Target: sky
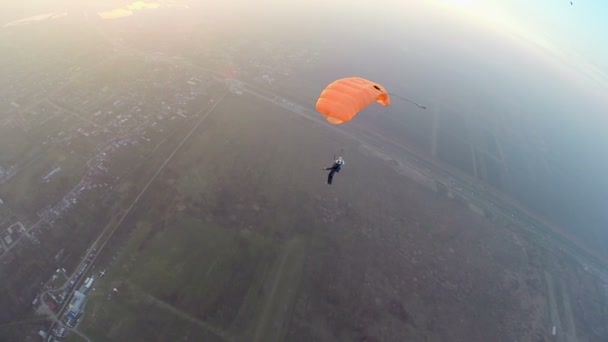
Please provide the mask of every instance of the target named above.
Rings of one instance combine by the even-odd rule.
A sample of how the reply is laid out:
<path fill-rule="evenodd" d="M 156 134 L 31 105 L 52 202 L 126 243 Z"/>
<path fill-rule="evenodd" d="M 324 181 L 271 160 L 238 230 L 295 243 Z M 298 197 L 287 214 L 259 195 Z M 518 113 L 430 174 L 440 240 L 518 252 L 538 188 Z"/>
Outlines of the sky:
<path fill-rule="evenodd" d="M 608 1 L 602 0 L 573 0 L 573 5 L 567 0 L 433 0 L 435 5 L 474 19 L 479 24 L 489 28 L 499 30 L 525 40 L 551 55 L 602 87 L 608 87 L 608 45 L 604 42 L 608 34 L 608 24 L 605 20 L 608 16 Z"/>

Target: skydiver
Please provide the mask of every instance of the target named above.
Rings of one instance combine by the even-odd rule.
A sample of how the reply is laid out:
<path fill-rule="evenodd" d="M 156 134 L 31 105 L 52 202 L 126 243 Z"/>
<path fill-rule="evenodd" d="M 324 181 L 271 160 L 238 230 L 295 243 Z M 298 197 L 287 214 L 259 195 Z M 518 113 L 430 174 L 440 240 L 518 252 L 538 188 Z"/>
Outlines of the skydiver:
<path fill-rule="evenodd" d="M 331 186 L 333 179 L 333 177 L 336 172 L 340 172 L 341 168 L 345 163 L 342 157 L 338 157 L 334 162 L 332 166 L 327 168 L 323 168 L 323 170 L 330 171 L 328 175 L 327 181 L 326 183 Z"/>

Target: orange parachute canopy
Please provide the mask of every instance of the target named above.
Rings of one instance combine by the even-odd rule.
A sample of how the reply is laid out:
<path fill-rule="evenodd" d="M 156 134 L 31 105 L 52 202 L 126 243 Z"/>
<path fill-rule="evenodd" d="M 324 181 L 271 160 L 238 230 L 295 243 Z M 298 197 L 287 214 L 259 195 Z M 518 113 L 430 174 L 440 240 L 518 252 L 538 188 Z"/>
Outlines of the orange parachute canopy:
<path fill-rule="evenodd" d="M 321 94 L 316 104 L 317 111 L 324 115 L 329 122 L 333 124 L 340 124 L 351 120 L 362 110 L 374 101 L 384 106 L 390 106 L 390 98 L 388 93 L 383 86 L 359 77 L 351 77 L 337 80 L 328 85 Z"/>

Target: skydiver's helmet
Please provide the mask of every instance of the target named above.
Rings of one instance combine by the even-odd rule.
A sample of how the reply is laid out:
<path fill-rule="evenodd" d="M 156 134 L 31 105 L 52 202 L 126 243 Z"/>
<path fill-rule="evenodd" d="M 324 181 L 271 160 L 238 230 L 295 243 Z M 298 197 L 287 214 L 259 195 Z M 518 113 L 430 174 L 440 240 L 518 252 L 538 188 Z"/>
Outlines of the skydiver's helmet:
<path fill-rule="evenodd" d="M 340 157 L 334 162 L 339 165 L 344 165 L 345 163 L 342 157 Z"/>

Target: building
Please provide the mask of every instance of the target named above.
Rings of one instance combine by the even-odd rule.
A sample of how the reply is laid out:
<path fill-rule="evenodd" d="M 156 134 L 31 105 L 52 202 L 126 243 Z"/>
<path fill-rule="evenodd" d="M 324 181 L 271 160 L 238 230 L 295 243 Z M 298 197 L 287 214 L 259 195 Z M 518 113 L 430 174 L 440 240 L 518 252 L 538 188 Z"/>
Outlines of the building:
<path fill-rule="evenodd" d="M 78 317 L 81 312 L 81 311 L 86 299 L 86 295 L 78 291 L 77 290 L 74 294 L 72 301 L 69 306 L 69 310 L 67 316 L 70 320 L 74 320 Z"/>
<path fill-rule="evenodd" d="M 41 329 L 38 333 L 38 335 L 42 337 L 42 339 L 45 339 L 47 335 L 46 332 L 45 332 L 42 330 Z"/>
<path fill-rule="evenodd" d="M 83 294 L 86 294 L 88 289 L 86 288 L 85 284 L 83 284 L 78 291 L 79 292 Z"/>
<path fill-rule="evenodd" d="M 90 277 L 85 283 L 85 285 L 86 289 L 90 289 L 94 281 L 94 277 Z"/>

